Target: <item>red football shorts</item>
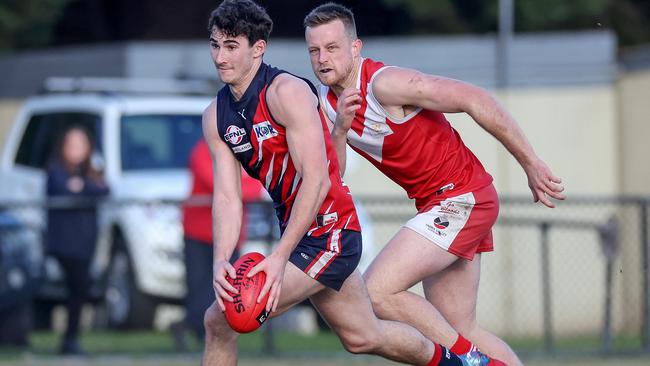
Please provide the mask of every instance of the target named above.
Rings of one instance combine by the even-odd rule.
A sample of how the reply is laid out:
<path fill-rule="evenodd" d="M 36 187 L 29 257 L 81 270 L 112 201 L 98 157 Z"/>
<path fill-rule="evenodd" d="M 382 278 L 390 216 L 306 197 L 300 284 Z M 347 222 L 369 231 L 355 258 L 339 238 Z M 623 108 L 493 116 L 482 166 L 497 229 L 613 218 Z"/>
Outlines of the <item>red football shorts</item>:
<path fill-rule="evenodd" d="M 413 218 L 407 222 L 404 226 L 420 234 L 445 250 L 457 256 L 471 261 L 476 253 L 488 252 L 493 251 L 493 244 L 492 227 L 497 219 L 499 208 L 498 196 L 495 187 L 491 184 L 476 191 L 431 201 L 425 206 L 432 208 L 420 212 Z"/>

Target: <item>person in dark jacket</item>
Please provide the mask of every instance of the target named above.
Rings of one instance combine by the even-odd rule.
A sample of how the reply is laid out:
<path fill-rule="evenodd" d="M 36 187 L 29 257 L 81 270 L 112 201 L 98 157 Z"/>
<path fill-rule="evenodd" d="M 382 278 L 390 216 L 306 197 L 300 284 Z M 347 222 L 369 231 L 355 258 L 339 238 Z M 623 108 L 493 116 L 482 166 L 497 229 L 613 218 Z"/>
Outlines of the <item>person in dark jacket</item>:
<path fill-rule="evenodd" d="M 91 156 L 93 149 L 93 141 L 89 132 L 84 127 L 74 126 L 63 132 L 47 170 L 47 194 L 49 201 L 46 240 L 46 252 L 57 259 L 64 273 L 69 295 L 66 304 L 68 316 L 66 331 L 60 349 L 62 354 L 84 354 L 78 342 L 80 314 L 89 286 L 89 270 L 94 253 L 98 234 L 96 199 L 105 195 L 109 192 L 100 172 L 91 165 Z"/>

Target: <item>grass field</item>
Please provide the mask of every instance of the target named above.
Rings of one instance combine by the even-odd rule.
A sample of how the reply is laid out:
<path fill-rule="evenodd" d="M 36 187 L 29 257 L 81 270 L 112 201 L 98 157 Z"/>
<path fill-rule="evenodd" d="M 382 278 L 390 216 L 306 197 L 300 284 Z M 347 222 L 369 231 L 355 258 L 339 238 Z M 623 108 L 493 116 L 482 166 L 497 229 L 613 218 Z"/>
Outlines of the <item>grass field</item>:
<path fill-rule="evenodd" d="M 0 348 L 0 366 L 56 365 L 125 366 L 186 366 L 199 364 L 201 346 L 195 341 L 189 342 L 189 351 L 181 354 L 175 350 L 172 337 L 168 333 L 148 332 L 92 332 L 84 334 L 81 342 L 90 355 L 83 358 L 62 358 L 56 354 L 59 337 L 51 332 L 35 332 L 30 339 L 31 346 L 29 350 L 6 349 Z M 263 352 L 265 339 L 261 332 L 241 336 L 239 344 L 240 366 L 289 366 L 306 365 L 310 366 L 377 365 L 397 365 L 377 357 L 369 356 L 355 356 L 346 353 L 335 336 L 330 333 L 320 333 L 314 336 L 300 336 L 289 333 L 279 333 L 274 335 L 274 344 L 278 355 L 269 355 Z M 597 357 L 593 351 L 581 353 L 580 349 L 594 345 L 593 338 L 561 343 L 570 346 L 572 351 L 563 357 L 540 357 L 540 352 L 523 352 L 526 365 L 541 366 L 554 366 L 558 365 L 581 366 L 591 365 L 600 366 L 610 365 L 633 366 L 650 365 L 650 355 L 645 356 L 611 357 L 605 358 Z M 632 350 L 636 344 L 636 340 L 620 339 L 618 350 Z M 518 349 L 536 347 L 533 342 L 520 340 Z"/>
<path fill-rule="evenodd" d="M 96 358 L 68 358 L 33 356 L 24 356 L 19 359 L 10 361 L 0 361 L 0 366 L 65 365 L 114 366 L 182 366 L 198 365 L 200 361 L 199 355 L 167 357 L 158 355 L 151 355 L 147 357 L 107 356 Z M 321 357 L 316 359 L 304 357 L 278 358 L 254 358 L 242 357 L 239 366 L 357 366 L 389 366 L 398 364 L 386 361 L 376 357 L 364 356 L 341 356 L 337 355 L 329 358 Z M 650 357 L 627 357 L 625 358 L 607 358 L 603 359 L 593 358 L 579 358 L 544 360 L 524 360 L 525 364 L 531 366 L 607 366 L 611 365 L 624 366 L 645 366 L 650 365 Z"/>

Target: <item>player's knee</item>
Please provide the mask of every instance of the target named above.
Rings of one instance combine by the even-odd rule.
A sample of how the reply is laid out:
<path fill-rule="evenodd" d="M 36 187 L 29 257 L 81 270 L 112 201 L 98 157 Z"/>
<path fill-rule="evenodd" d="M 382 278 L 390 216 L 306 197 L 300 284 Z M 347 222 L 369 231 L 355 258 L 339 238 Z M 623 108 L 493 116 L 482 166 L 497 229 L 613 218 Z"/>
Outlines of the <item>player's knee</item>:
<path fill-rule="evenodd" d="M 384 314 L 389 311 L 390 307 L 390 300 L 389 296 L 374 286 L 372 290 L 368 289 L 369 295 L 374 312 L 379 316 L 377 317 L 383 318 Z"/>
<path fill-rule="evenodd" d="M 207 340 L 215 338 L 219 338 L 230 335 L 235 335 L 236 333 L 230 328 L 225 320 L 225 317 L 218 307 L 217 303 L 213 303 L 206 311 L 204 314 L 204 326 Z"/>
<path fill-rule="evenodd" d="M 381 344 L 381 336 L 376 332 L 371 332 L 367 331 L 353 334 L 345 334 L 341 336 L 341 341 L 345 349 L 349 352 L 355 354 L 370 354 L 375 353 L 376 350 L 380 348 Z"/>
<path fill-rule="evenodd" d="M 375 295 L 377 296 L 371 296 L 371 303 L 374 311 L 377 315 L 377 316 L 381 318 L 382 316 L 386 311 L 388 307 L 387 304 L 386 299 L 379 295 Z"/>

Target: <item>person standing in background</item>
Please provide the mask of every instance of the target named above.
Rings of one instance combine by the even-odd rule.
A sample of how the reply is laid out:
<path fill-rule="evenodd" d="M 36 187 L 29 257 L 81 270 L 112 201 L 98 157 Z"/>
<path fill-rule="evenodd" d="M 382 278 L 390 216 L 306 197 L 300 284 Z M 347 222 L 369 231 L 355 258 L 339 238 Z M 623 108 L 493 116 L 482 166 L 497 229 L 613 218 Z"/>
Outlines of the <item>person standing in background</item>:
<path fill-rule="evenodd" d="M 201 342 L 205 336 L 205 330 L 203 324 L 203 317 L 206 310 L 215 300 L 212 282 L 213 274 L 212 270 L 213 262 L 212 216 L 213 170 L 209 148 L 205 140 L 201 139 L 192 150 L 189 161 L 189 168 L 192 179 L 192 188 L 190 198 L 183 207 L 184 252 L 187 292 L 185 300 L 185 307 L 186 313 L 184 322 L 176 323 L 172 330 L 178 348 L 182 350 L 187 348 L 183 335 L 183 328 L 188 327 Z M 251 178 L 247 174 L 242 174 L 242 195 L 245 202 L 255 201 L 261 198 L 262 186 L 258 181 Z M 246 237 L 246 226 L 242 225 L 236 251 L 232 257 L 233 263 L 239 256 L 239 249 Z M 243 212 L 244 222 L 246 222 L 246 211 Z"/>
<path fill-rule="evenodd" d="M 89 131 L 82 126 L 72 126 L 62 134 L 48 167 L 46 191 L 50 203 L 47 214 L 48 223 L 46 234 L 46 253 L 57 259 L 64 273 L 68 294 L 66 305 L 67 313 L 67 326 L 60 350 L 61 354 L 80 355 L 84 353 L 79 343 L 79 324 L 82 307 L 86 298 L 90 281 L 89 269 L 94 255 L 98 233 L 96 199 L 110 192 L 100 172 L 91 165 L 91 156 L 95 146 Z M 54 205 L 53 199 L 62 199 L 61 205 Z"/>

